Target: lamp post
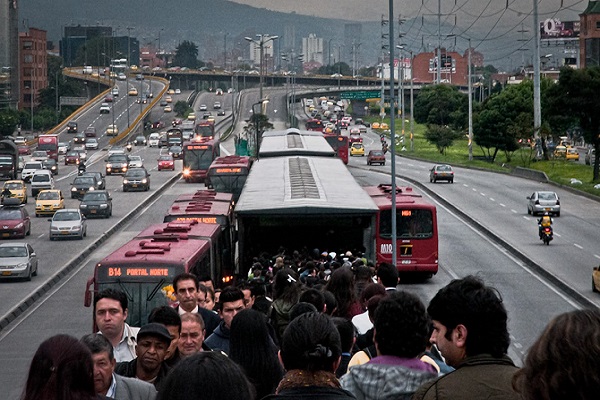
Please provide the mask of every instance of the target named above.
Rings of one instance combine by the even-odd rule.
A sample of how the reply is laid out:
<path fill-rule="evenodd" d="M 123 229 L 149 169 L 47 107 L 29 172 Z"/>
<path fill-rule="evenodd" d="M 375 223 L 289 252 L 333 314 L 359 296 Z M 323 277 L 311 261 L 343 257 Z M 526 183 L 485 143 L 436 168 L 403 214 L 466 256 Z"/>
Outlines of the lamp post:
<path fill-rule="evenodd" d="M 130 33 L 133 28 L 127 26 L 128 36 L 127 38 L 128 42 L 127 67 L 126 82 L 126 86 L 128 92 L 129 89 L 129 76 L 130 66 L 131 44 L 131 40 Z M 127 95 L 126 105 L 127 109 L 127 126 L 129 129 L 130 125 L 130 112 L 129 110 L 130 106 L 128 93 Z"/>
<path fill-rule="evenodd" d="M 262 114 L 262 110 L 263 106 L 269 102 L 269 99 L 262 99 L 258 102 L 257 102 L 252 105 L 252 109 L 255 127 L 255 155 L 257 162 L 259 159 L 259 153 L 260 131 L 260 123 L 258 115 Z M 255 107 L 256 105 L 261 105 L 260 113 L 256 114 Z"/>
<path fill-rule="evenodd" d="M 390 103 L 390 131 L 392 140 L 391 153 L 391 207 L 392 211 L 391 216 L 391 225 L 392 235 L 391 239 L 392 243 L 392 265 L 397 266 L 397 237 L 396 198 L 396 175 L 395 152 L 395 118 L 394 79 L 394 24 L 389 22 L 389 38 L 390 60 L 390 93 L 389 97 Z M 393 6 L 393 0 L 389 0 L 389 18 L 390 20 L 394 17 Z"/>
<path fill-rule="evenodd" d="M 278 38 L 278 36 L 270 36 L 267 34 L 258 34 L 257 36 L 260 40 L 256 40 L 249 37 L 245 37 L 245 41 L 246 40 L 252 43 L 256 46 L 259 46 L 259 98 L 263 99 L 264 67 L 263 63 L 264 55 L 264 45 L 270 41 L 272 41 Z"/>
<path fill-rule="evenodd" d="M 403 83 L 404 79 L 404 75 L 403 54 L 402 50 L 404 50 L 405 46 L 404 44 L 395 46 L 399 49 L 399 71 L 398 75 L 400 92 L 399 97 L 400 97 L 401 131 L 401 136 L 402 150 L 405 150 L 405 116 L 404 118 L 405 111 L 404 88 Z M 395 116 L 390 116 L 393 118 Z"/>

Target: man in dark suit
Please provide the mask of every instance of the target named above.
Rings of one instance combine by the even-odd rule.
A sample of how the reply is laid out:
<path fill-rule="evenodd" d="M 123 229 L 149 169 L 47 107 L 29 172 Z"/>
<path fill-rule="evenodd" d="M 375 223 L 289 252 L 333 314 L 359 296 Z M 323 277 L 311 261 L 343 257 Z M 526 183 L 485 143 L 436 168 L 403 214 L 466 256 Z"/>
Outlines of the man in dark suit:
<path fill-rule="evenodd" d="M 100 334 L 93 333 L 85 336 L 80 341 L 91 350 L 94 366 L 94 382 L 96 393 L 101 396 L 105 396 L 117 400 L 155 400 L 157 393 L 154 385 L 134 378 L 127 378 L 114 373 L 116 362 L 113 351 L 113 347 L 106 337 Z"/>
<path fill-rule="evenodd" d="M 176 276 L 173 281 L 173 287 L 179 304 L 176 308 L 180 315 L 181 315 L 187 312 L 195 312 L 201 315 L 205 325 L 206 333 L 206 337 L 210 336 L 217 327 L 221 321 L 220 317 L 215 313 L 199 306 L 198 301 L 198 291 L 199 283 L 198 279 L 195 275 L 187 273 L 183 273 Z"/>

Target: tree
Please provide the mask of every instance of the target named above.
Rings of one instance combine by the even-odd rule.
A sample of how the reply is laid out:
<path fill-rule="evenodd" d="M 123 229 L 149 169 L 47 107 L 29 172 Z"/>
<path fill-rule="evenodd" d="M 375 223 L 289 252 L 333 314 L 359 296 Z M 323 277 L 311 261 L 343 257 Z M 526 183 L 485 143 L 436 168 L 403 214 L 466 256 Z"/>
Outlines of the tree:
<path fill-rule="evenodd" d="M 418 123 L 445 126 L 449 126 L 455 130 L 464 130 L 468 122 L 468 96 L 460 92 L 457 87 L 443 84 L 424 87 L 415 102 L 414 112 L 415 112 L 414 118 Z"/>
<path fill-rule="evenodd" d="M 10 136 L 14 131 L 19 121 L 18 111 L 11 109 L 6 109 L 1 111 L 0 112 L 0 136 L 2 136 L 2 140 L 6 136 Z"/>
<path fill-rule="evenodd" d="M 443 155 L 446 153 L 446 149 L 452 145 L 454 140 L 458 138 L 461 135 L 447 126 L 442 126 L 433 124 L 429 124 L 425 134 L 425 138 L 431 143 L 435 145 L 439 152 Z"/>
<path fill-rule="evenodd" d="M 197 68 L 198 64 L 198 46 L 190 41 L 185 40 L 177 46 L 174 58 L 172 64 L 180 67 Z"/>
<path fill-rule="evenodd" d="M 186 101 L 180 101 L 177 101 L 175 105 L 173 110 L 176 114 L 178 116 L 182 117 L 186 116 L 191 112 L 193 111 Z"/>

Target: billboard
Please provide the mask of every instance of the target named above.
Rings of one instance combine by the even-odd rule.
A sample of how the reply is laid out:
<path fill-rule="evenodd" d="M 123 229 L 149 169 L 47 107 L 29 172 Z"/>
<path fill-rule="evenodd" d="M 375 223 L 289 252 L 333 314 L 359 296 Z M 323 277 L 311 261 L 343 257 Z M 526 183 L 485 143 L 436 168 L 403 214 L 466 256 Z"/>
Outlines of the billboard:
<path fill-rule="evenodd" d="M 580 33 L 580 21 L 564 21 L 564 22 L 557 18 L 549 18 L 540 23 L 540 32 L 542 40 L 563 39 L 574 39 L 579 37 Z"/>
<path fill-rule="evenodd" d="M 451 57 L 453 56 L 445 54 L 441 54 L 441 73 L 456 73 L 456 60 Z M 429 60 L 429 72 L 438 72 L 438 59 L 439 58 L 435 57 Z"/>

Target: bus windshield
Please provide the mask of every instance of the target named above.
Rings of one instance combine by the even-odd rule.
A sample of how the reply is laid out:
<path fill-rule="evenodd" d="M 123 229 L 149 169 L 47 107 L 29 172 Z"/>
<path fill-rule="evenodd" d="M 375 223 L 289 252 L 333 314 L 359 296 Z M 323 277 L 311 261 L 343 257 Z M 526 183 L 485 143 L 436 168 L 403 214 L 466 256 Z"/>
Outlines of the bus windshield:
<path fill-rule="evenodd" d="M 197 125 L 196 129 L 198 136 L 205 137 L 212 137 L 213 135 L 213 126 L 211 125 Z"/>
<path fill-rule="evenodd" d="M 206 170 L 211 164 L 213 160 L 212 147 L 210 146 L 205 146 L 209 148 L 203 149 L 189 149 L 188 147 L 184 153 L 184 159 L 183 164 L 193 170 L 199 170 L 203 169 Z"/>
<path fill-rule="evenodd" d="M 238 174 L 217 174 L 209 173 L 210 182 L 214 190 L 218 192 L 231 193 L 237 196 L 239 196 L 246 181 L 248 175 L 248 171 L 244 169 L 243 171 Z"/>
<path fill-rule="evenodd" d="M 433 216 L 431 210 L 421 209 L 397 209 L 396 222 L 397 239 L 424 239 L 433 237 Z M 380 236 L 387 239 L 391 238 L 391 210 L 382 210 L 380 215 L 379 232 Z"/>

